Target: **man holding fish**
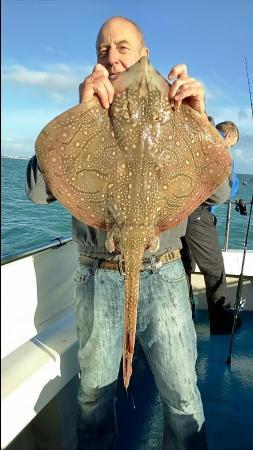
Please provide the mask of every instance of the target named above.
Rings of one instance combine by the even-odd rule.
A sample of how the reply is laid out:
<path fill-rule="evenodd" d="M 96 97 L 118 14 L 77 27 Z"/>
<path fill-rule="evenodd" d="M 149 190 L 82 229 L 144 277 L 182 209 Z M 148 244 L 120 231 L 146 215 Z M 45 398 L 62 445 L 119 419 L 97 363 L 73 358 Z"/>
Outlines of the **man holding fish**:
<path fill-rule="evenodd" d="M 159 241 L 156 236 L 145 250 L 140 269 L 140 291 L 138 309 L 137 335 L 151 368 L 163 404 L 164 420 L 163 450 L 207 450 L 202 402 L 197 385 L 195 366 L 197 356 L 196 345 L 196 336 L 192 320 L 186 276 L 180 257 L 181 238 L 185 233 L 187 218 L 159 234 Z M 81 370 L 80 380 L 78 426 L 78 450 L 111 450 L 115 448 L 116 431 L 114 394 L 122 355 L 122 344 L 124 336 L 124 276 L 127 270 L 114 241 L 115 236 L 84 223 L 73 216 L 73 238 L 77 241 L 80 255 L 75 284 L 76 317 L 79 346 L 78 356 Z M 104 110 L 110 109 L 117 98 L 113 92 L 120 73 L 125 72 L 144 56 L 150 56 L 141 31 L 135 23 L 122 17 L 113 17 L 104 23 L 99 31 L 96 44 L 97 54 L 97 63 L 92 73 L 80 86 L 80 103 L 89 105 L 94 97 L 98 98 Z M 203 122 L 208 121 L 205 114 L 204 91 L 201 84 L 187 75 L 187 68 L 183 63 L 173 67 L 169 74 L 171 84 L 168 94 L 168 101 L 175 112 L 179 111 L 182 105 L 186 103 L 194 110 Z M 54 200 L 54 196 L 44 182 L 37 160 L 34 156 L 27 166 L 27 194 L 34 203 L 47 203 Z M 124 344 L 123 366 L 125 388 L 129 385 L 134 339 L 130 334 Z M 230 192 L 229 180 L 227 179 L 213 196 L 213 202 L 220 203 L 226 201 Z M 115 205 L 112 214 L 116 214 Z"/>

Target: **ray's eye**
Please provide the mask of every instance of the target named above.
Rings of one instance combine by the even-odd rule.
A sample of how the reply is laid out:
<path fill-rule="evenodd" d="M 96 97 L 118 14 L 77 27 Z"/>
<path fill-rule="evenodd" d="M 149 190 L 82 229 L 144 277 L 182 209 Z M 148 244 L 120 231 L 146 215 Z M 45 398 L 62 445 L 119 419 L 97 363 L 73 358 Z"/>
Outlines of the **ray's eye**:
<path fill-rule="evenodd" d="M 130 102 L 127 103 L 127 108 L 129 116 L 130 118 L 132 115 L 132 106 Z"/>
<path fill-rule="evenodd" d="M 154 121 L 159 121 L 160 120 L 160 116 L 159 113 L 156 113 L 153 117 Z"/>
<path fill-rule="evenodd" d="M 123 116 L 126 119 L 130 119 L 132 117 L 131 106 L 130 102 L 128 102 L 126 108 L 124 109 Z"/>

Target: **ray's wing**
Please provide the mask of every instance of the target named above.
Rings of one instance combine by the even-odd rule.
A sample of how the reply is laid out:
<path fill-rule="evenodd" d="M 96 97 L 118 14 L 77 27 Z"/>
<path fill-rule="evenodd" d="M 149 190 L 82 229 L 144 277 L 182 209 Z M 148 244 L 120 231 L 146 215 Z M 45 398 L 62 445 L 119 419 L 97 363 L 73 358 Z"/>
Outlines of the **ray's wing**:
<path fill-rule="evenodd" d="M 162 231 L 174 226 L 188 216 L 198 205 L 202 203 L 214 193 L 225 181 L 231 170 L 231 156 L 229 151 L 223 140 L 217 131 L 208 121 L 186 105 L 182 105 L 180 112 L 174 113 L 168 130 L 169 138 L 166 139 L 168 144 L 163 158 L 161 175 L 159 185 L 159 190 L 162 198 L 158 224 L 159 230 Z"/>
<path fill-rule="evenodd" d="M 99 102 L 95 97 L 91 102 L 74 107 L 55 118 L 44 128 L 37 139 L 35 146 L 38 162 L 46 183 L 53 194 L 77 219 L 91 226 L 105 229 L 109 219 L 106 204 L 106 200 L 116 168 L 119 150 L 111 126 L 108 115 L 108 111 L 101 107 Z"/>

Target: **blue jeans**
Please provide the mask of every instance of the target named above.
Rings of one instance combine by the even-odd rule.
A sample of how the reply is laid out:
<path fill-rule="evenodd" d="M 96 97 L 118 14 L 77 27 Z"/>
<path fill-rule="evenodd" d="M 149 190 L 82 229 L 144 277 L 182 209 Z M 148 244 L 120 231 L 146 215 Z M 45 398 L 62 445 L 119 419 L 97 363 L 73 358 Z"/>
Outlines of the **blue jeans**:
<path fill-rule="evenodd" d="M 207 450 L 204 424 L 204 417 L 200 394 L 196 385 L 195 365 L 197 356 L 196 345 L 196 336 L 192 318 L 186 278 L 181 260 L 177 260 L 164 265 L 157 272 L 147 271 L 141 273 L 141 279 L 138 312 L 137 335 L 151 368 L 163 404 L 164 422 L 163 450 Z M 116 429 L 114 395 L 122 354 L 124 310 L 123 276 L 117 270 L 94 270 L 90 266 L 80 265 L 76 274 L 75 287 L 76 318 L 79 343 L 78 356 L 81 370 L 80 389 L 78 397 L 79 406 L 78 425 L 78 450 L 115 450 Z"/>

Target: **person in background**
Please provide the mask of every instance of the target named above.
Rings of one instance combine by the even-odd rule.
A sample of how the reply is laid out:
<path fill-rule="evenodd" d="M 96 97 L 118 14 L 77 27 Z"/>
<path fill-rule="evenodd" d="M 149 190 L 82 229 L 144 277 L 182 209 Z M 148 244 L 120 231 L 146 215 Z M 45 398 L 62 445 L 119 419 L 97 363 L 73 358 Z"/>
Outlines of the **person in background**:
<path fill-rule="evenodd" d="M 226 277 L 222 252 L 220 248 L 216 226 L 217 220 L 213 213 L 216 207 L 212 205 L 212 201 L 209 199 L 198 207 L 188 218 L 186 233 L 183 243 L 182 258 L 188 279 L 189 290 L 193 315 L 194 318 L 194 305 L 192 288 L 191 283 L 191 274 L 192 270 L 191 255 L 197 264 L 204 277 L 206 288 L 206 296 L 207 300 L 211 334 L 226 334 L 231 333 L 234 319 L 234 314 L 229 301 L 226 281 Z M 239 136 L 239 132 L 235 124 L 229 120 L 216 125 L 216 129 L 220 132 L 230 149 L 238 142 Z M 238 180 L 236 176 L 233 162 L 231 178 L 232 186 L 230 197 L 231 198 L 235 195 L 238 189 Z M 239 328 L 242 319 L 238 318 L 235 328 Z"/>
<path fill-rule="evenodd" d="M 221 122 L 216 125 L 216 129 L 217 129 L 224 139 L 227 145 L 230 149 L 236 145 L 238 143 L 239 139 L 239 131 L 237 127 L 234 122 L 230 121 L 223 121 L 225 122 Z M 239 183 L 238 179 L 236 175 L 234 164 L 234 162 L 233 161 L 232 168 L 232 187 L 230 197 L 230 199 L 233 199 L 237 192 Z M 216 206 L 212 206 L 214 207 L 211 207 L 211 212 L 215 211 Z"/>
<path fill-rule="evenodd" d="M 164 420 L 163 450 L 206 450 L 207 446 L 202 401 L 198 390 L 195 366 L 197 354 L 195 329 L 191 316 L 188 288 L 184 269 L 180 258 L 181 236 L 185 234 L 186 220 L 169 230 L 160 234 L 160 248 L 151 260 L 148 250 L 144 253 L 138 314 L 137 335 L 151 367 L 163 406 Z M 75 281 L 75 296 L 77 331 L 79 343 L 80 382 L 78 424 L 78 450 L 114 450 L 116 434 L 115 411 L 115 391 L 122 354 L 122 347 L 124 323 L 123 312 L 124 308 L 123 275 L 119 268 L 119 255 L 115 252 L 110 254 L 105 246 L 106 232 L 88 226 L 73 217 L 73 239 L 77 242 L 80 255 L 78 268 Z M 114 92 L 111 80 L 139 60 L 143 56 L 149 54 L 142 32 L 134 22 L 122 17 L 113 17 L 106 21 L 99 30 L 96 43 L 97 63 L 92 72 L 84 81 L 80 87 L 80 102 L 89 102 L 94 95 L 98 97 L 103 107 L 107 109 L 113 100 Z M 175 65 L 168 76 L 172 83 L 168 98 L 174 109 L 178 109 L 182 101 L 186 102 L 200 114 L 205 115 L 204 91 L 201 84 L 187 75 L 186 65 Z M 35 156 L 28 163 L 27 172 L 26 191 L 29 198 L 35 203 L 46 204 L 54 200 L 44 181 Z M 213 198 L 213 202 L 222 203 L 229 197 L 230 188 L 228 178 Z M 170 256 L 171 260 L 165 264 L 164 255 Z"/>

